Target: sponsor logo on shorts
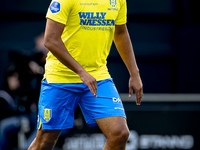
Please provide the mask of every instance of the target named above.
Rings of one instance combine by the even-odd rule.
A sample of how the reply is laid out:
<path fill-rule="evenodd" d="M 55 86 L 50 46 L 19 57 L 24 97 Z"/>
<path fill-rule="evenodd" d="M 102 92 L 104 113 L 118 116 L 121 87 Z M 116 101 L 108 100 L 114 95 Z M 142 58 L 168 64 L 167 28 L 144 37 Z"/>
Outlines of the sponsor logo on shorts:
<path fill-rule="evenodd" d="M 52 117 L 52 110 L 50 109 L 44 109 L 44 120 L 49 121 L 50 121 L 50 120 Z"/>
<path fill-rule="evenodd" d="M 59 2 L 55 1 L 54 0 L 50 6 L 50 11 L 53 13 L 58 13 L 59 12 L 61 7 L 59 6 L 61 6 Z"/>
<path fill-rule="evenodd" d="M 112 98 L 113 102 L 116 103 L 121 103 L 121 102 L 120 98 Z"/>
<path fill-rule="evenodd" d="M 124 110 L 124 108 L 116 107 L 114 108 L 117 109 Z"/>

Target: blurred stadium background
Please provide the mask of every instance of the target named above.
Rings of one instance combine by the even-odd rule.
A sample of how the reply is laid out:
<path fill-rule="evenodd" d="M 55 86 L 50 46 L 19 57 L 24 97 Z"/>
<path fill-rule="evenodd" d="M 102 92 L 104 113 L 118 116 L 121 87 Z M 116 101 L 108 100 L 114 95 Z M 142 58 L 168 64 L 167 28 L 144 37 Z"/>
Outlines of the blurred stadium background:
<path fill-rule="evenodd" d="M 128 99 L 128 82 L 129 76 L 127 70 L 113 45 L 108 60 L 108 67 L 119 92 L 125 107 L 128 119 L 128 124 L 131 132 L 127 146 L 127 150 L 152 149 L 200 149 L 200 132 L 199 128 L 200 124 L 199 118 L 200 114 L 200 52 L 200 2 L 196 0 L 127 0 L 128 16 L 128 20 L 127 24 L 132 41 L 136 57 L 144 87 L 144 97 L 141 106 L 136 106 L 134 102 L 135 98 Z M 45 15 L 51 0 L 13 0 L 5 1 L 1 1 L 0 14 L 0 121 L 0 150 L 21 150 L 26 149 L 35 136 L 36 129 L 37 107 L 40 83 L 43 73 L 43 58 L 46 52 L 41 45 L 41 38 L 45 28 Z M 100 150 L 105 140 L 98 127 L 91 128 L 87 128 L 79 109 L 77 109 L 74 129 L 63 131 L 55 148 L 62 150 Z"/>

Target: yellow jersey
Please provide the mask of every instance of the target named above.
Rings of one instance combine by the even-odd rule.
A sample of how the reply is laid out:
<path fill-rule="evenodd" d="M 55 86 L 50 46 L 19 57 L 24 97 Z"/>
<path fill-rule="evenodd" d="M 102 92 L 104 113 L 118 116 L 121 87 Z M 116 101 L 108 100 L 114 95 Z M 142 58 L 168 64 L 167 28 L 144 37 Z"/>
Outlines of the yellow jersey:
<path fill-rule="evenodd" d="M 61 37 L 64 44 L 66 48 L 72 57 L 90 74 L 94 77 L 97 81 L 106 79 L 111 77 L 108 71 L 107 66 L 107 62 L 106 60 L 109 54 L 113 39 L 115 29 L 115 25 L 121 25 L 125 24 L 127 19 L 126 0 L 53 0 L 50 5 L 47 13 L 46 17 L 57 22 L 64 24 L 65 26 L 64 30 Z M 45 73 L 44 78 L 47 78 L 48 83 L 82 83 L 78 75 L 60 62 L 50 51 L 47 56 L 45 67 Z"/>

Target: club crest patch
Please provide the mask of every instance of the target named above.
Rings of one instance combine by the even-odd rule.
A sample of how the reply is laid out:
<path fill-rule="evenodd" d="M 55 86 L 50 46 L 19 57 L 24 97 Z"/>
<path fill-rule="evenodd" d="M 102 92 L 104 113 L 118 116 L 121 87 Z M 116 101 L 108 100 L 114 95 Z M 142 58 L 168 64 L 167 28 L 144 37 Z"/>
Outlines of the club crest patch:
<path fill-rule="evenodd" d="M 117 3 L 117 0 L 110 0 L 110 5 L 113 7 L 115 7 Z"/>
<path fill-rule="evenodd" d="M 46 122 L 50 121 L 50 120 L 52 117 L 52 110 L 50 109 L 44 109 L 44 119 Z"/>
<path fill-rule="evenodd" d="M 61 7 L 60 3 L 56 1 L 53 1 L 51 5 L 50 6 L 50 11 L 53 13 L 58 13 L 60 11 Z"/>

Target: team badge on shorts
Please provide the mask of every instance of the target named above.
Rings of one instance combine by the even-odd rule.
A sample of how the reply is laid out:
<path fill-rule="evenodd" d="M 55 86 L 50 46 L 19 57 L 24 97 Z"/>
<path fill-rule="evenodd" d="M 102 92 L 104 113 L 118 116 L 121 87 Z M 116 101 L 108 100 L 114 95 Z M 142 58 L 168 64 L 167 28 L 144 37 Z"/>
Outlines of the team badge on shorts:
<path fill-rule="evenodd" d="M 55 1 L 54 0 L 50 6 L 50 11 L 53 13 L 58 13 L 59 12 L 61 7 L 59 6 L 61 6 L 59 2 Z"/>
<path fill-rule="evenodd" d="M 52 110 L 50 109 L 44 109 L 44 120 L 47 122 L 49 122 L 52 117 Z"/>
<path fill-rule="evenodd" d="M 115 0 L 110 0 L 110 5 L 113 7 L 115 7 L 117 3 L 117 1 Z"/>

